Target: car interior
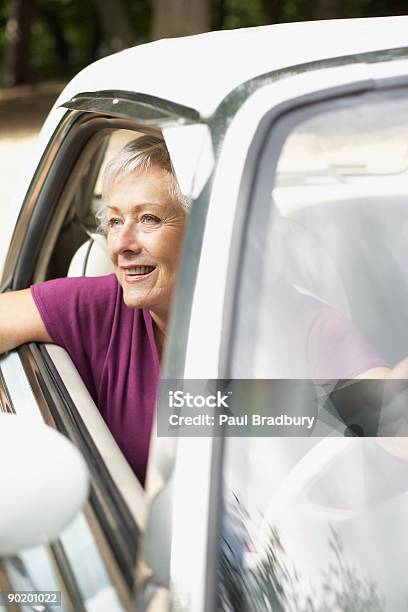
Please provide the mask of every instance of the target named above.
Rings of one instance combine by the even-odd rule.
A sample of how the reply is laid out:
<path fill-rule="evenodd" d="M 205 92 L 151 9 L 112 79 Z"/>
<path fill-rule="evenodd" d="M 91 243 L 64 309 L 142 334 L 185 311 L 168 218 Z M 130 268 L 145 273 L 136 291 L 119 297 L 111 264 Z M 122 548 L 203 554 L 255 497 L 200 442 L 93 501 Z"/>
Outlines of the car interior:
<path fill-rule="evenodd" d="M 106 239 L 98 229 L 98 223 L 95 215 L 101 203 L 100 178 L 107 161 L 129 141 L 141 134 L 130 130 L 117 130 L 107 134 L 99 135 L 91 141 L 79 160 L 74 173 L 69 179 L 42 251 L 36 271 L 36 281 L 65 276 L 98 275 L 111 273 L 113 268 L 106 254 Z"/>
<path fill-rule="evenodd" d="M 407 355 L 408 339 L 408 288 L 405 265 L 407 250 L 407 237 L 406 198 L 395 196 L 391 198 L 376 197 L 332 202 L 329 209 L 325 204 L 311 207 L 307 210 L 300 210 L 292 217 L 299 223 L 319 242 L 325 247 L 326 257 L 331 259 L 341 280 L 350 310 L 350 318 L 356 326 L 370 342 L 381 356 L 393 367 Z M 344 248 L 344 236 L 347 236 L 347 249 Z"/>
<path fill-rule="evenodd" d="M 341 200 L 301 208 L 284 217 L 277 215 L 278 221 L 274 223 L 274 238 L 279 241 L 281 248 L 278 262 L 275 249 L 269 256 L 268 271 L 269 276 L 280 274 L 297 290 L 329 305 L 349 319 L 390 366 L 394 366 L 406 357 L 408 344 L 408 287 L 405 266 L 407 246 L 406 199 L 402 196 L 395 196 L 386 200 L 382 197 L 369 197 L 358 199 Z"/>
<path fill-rule="evenodd" d="M 271 306 L 274 302 L 275 281 L 280 279 L 296 290 L 328 305 L 347 318 L 385 363 L 394 368 L 408 354 L 408 285 L 405 264 L 407 248 L 406 177 L 408 166 L 405 131 L 406 94 L 401 90 L 393 99 L 384 93 L 340 99 L 334 104 L 326 104 L 288 115 L 281 119 L 283 144 L 276 164 L 276 177 L 272 192 L 272 200 L 264 201 L 265 215 L 269 215 L 268 230 L 263 249 L 265 265 L 262 300 L 265 304 L 265 312 L 259 327 L 264 330 L 271 326 Z M 272 132 L 267 155 L 274 159 Z M 287 310 L 283 304 L 281 312 Z"/>

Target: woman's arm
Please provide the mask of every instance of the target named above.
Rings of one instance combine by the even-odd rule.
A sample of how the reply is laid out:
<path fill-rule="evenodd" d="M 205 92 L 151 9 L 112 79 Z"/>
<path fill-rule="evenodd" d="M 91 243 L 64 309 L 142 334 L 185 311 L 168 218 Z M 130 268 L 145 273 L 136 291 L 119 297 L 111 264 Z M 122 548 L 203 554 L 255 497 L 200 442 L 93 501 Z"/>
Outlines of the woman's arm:
<path fill-rule="evenodd" d="M 377 367 L 369 369 L 353 377 L 353 378 L 358 379 L 389 379 L 392 372 L 389 368 L 385 367 Z"/>
<path fill-rule="evenodd" d="M 27 342 L 33 341 L 46 342 L 52 342 L 32 297 L 30 289 L 25 289 L 20 291 L 8 292 L 0 295 L 0 353 L 3 353 Z"/>
<path fill-rule="evenodd" d="M 393 369 L 386 367 L 378 367 L 367 370 L 354 377 L 354 378 L 359 379 L 384 379 L 388 380 L 403 379 L 408 379 L 408 358 L 405 358 L 392 368 Z"/>

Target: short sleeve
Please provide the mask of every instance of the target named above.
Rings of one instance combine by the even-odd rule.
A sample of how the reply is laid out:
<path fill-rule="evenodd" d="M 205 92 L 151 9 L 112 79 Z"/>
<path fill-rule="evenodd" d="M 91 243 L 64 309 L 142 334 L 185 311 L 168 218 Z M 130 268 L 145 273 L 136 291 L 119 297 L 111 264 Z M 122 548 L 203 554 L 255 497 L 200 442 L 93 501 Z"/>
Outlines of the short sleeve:
<path fill-rule="evenodd" d="M 352 323 L 335 310 L 328 307 L 322 307 L 316 317 L 308 335 L 307 348 L 307 356 L 311 378 L 318 379 L 341 379 L 352 378 L 371 368 L 382 367 L 387 365 L 375 350 L 352 324 Z"/>
<path fill-rule="evenodd" d="M 119 286 L 115 274 L 106 276 L 67 278 L 52 280 L 36 284 L 31 287 L 32 296 L 48 332 L 55 343 L 67 350 L 92 395 L 96 398 L 96 385 L 98 375 L 102 370 L 109 344 L 115 312 L 121 299 Z"/>

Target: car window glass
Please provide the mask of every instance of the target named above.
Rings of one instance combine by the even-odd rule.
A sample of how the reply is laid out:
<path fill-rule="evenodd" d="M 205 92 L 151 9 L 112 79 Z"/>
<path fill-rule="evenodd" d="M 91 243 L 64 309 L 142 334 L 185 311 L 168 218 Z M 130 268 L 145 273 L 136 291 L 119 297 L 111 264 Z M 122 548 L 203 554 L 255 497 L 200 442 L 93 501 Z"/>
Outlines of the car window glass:
<path fill-rule="evenodd" d="M 94 537 L 83 513 L 79 513 L 69 528 L 65 529 L 60 539 L 68 559 L 87 609 L 91 611 L 105 608 L 113 611 L 123 609 L 111 580 L 104 565 Z"/>
<path fill-rule="evenodd" d="M 51 591 L 61 596 L 61 605 L 47 605 L 46 609 L 65 610 L 71 608 L 66 599 L 65 587 L 73 582 L 70 576 L 71 571 L 80 600 L 74 601 L 74 605 L 83 605 L 85 610 L 92 612 L 103 609 L 115 611 L 120 611 L 124 609 L 118 597 L 115 587 L 110 579 L 95 541 L 83 513 L 79 513 L 72 523 L 64 530 L 60 537 L 60 545 L 67 563 L 59 566 L 58 571 L 53 554 L 52 548 L 38 546 L 21 552 L 18 558 L 6 563 L 8 575 L 16 591 Z"/>
<path fill-rule="evenodd" d="M 273 416 L 276 420 L 251 431 L 254 436 L 239 437 L 232 425 L 226 429 L 223 476 L 223 508 L 219 595 L 220 609 L 312 611 L 337 610 L 397 610 L 405 607 L 408 595 L 402 569 L 408 562 L 407 550 L 397 543 L 406 527 L 408 479 L 406 438 L 363 437 L 404 435 L 407 430 L 405 418 L 406 384 L 403 380 L 391 403 L 385 403 L 386 388 L 376 381 L 346 382 L 363 371 L 383 364 L 393 367 L 408 354 L 407 190 L 407 122 L 408 98 L 404 90 L 385 94 L 370 94 L 322 104 L 286 116 L 271 132 L 259 162 L 244 239 L 237 294 L 236 318 L 233 325 L 229 377 L 256 380 L 246 398 L 249 413 Z M 316 418 L 310 430 L 285 427 L 284 415 L 307 414 L 312 409 Z"/>
<path fill-rule="evenodd" d="M 62 592 L 48 552 L 47 548 L 42 546 L 37 546 L 21 552 L 18 557 L 4 561 L 4 567 L 15 591 L 50 591 L 49 595 L 43 594 L 43 602 L 48 604 L 46 609 L 57 610 L 64 612 L 69 609 L 64 592 Z M 51 605 L 60 593 L 61 597 L 58 605 Z M 41 599 L 37 602 L 41 604 Z M 33 608 L 27 607 L 28 610 Z"/>
<path fill-rule="evenodd" d="M 277 163 L 275 185 L 265 180 L 263 201 L 259 200 L 257 222 L 253 221 L 246 237 L 245 271 L 237 311 L 238 334 L 233 355 L 233 376 L 241 378 L 349 378 L 359 373 L 359 368 L 384 362 L 392 367 L 407 354 L 408 339 L 407 278 L 406 268 L 408 220 L 406 202 L 406 185 L 408 170 L 406 100 L 401 94 L 397 99 L 353 102 L 348 100 L 335 109 L 328 109 L 300 121 L 287 137 Z M 329 337 L 338 344 L 322 346 L 327 325 L 337 327 Z M 341 338 L 349 321 L 352 325 L 354 338 Z M 342 340 L 350 350 L 339 351 Z"/>

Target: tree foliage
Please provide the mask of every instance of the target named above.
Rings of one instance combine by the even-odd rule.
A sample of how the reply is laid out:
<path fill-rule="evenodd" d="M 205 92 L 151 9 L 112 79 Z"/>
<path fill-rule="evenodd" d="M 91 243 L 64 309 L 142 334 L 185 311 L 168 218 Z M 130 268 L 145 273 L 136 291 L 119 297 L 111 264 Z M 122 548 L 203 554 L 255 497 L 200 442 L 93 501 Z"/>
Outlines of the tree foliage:
<path fill-rule="evenodd" d="M 361 17 L 404 14 L 406 10 L 406 0 L 395 0 L 391 3 L 385 0 L 272 0 L 180 0 L 3 0 L 0 4 L 0 85 L 19 83 L 54 78 L 66 79 L 84 66 L 98 58 L 130 45 L 146 42 L 152 38 L 196 33 L 210 29 L 227 29 L 261 25 L 271 23 L 342 17 Z"/>
<path fill-rule="evenodd" d="M 26 5 L 32 5 L 31 36 L 29 43 L 30 80 L 35 81 L 52 78 L 66 79 L 86 65 L 103 56 L 131 45 L 146 42 L 149 38 L 150 12 L 151 14 L 150 0 L 64 0 L 23 0 Z M 12 84 L 15 79 L 6 76 L 12 68 L 9 61 L 10 52 L 13 42 L 10 37 L 10 25 L 17 6 L 22 0 L 2 0 L 0 7 L 0 63 L 3 85 L 8 81 Z"/>

